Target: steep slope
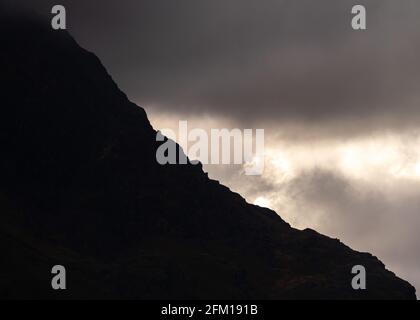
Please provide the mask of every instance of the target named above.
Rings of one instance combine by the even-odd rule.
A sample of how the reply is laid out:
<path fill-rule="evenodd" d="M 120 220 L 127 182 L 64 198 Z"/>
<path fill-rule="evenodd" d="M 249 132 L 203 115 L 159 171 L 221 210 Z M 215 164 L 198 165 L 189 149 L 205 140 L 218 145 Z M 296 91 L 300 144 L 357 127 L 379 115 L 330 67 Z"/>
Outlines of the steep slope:
<path fill-rule="evenodd" d="M 156 133 L 151 126 L 143 109 L 130 102 L 118 88 L 96 57 L 82 48 L 65 32 L 51 30 L 48 24 L 25 18 L 11 18 L 2 13 L 0 73 L 1 102 L 0 109 L 0 211 L 0 245 L 2 260 L 0 267 L 0 298 L 331 298 L 382 298 L 415 299 L 414 287 L 389 272 L 378 259 L 369 254 L 355 252 L 341 243 L 310 230 L 300 231 L 293 229 L 274 212 L 248 204 L 241 196 L 207 177 L 199 165 L 159 166 L 156 161 Z M 50 289 L 51 268 L 55 263 L 66 266 L 68 274 L 68 291 L 56 292 Z M 351 288 L 351 267 L 361 264 L 368 270 L 368 290 L 356 291 Z"/>

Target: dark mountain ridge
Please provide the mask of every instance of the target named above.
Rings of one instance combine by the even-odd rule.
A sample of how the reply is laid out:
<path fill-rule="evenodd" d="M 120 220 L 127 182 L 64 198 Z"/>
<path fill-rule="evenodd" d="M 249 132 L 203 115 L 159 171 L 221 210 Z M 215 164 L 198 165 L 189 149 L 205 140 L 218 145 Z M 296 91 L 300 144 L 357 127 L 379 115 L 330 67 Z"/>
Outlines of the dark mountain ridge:
<path fill-rule="evenodd" d="M 331 239 L 309 229 L 302 231 L 293 229 L 273 211 L 248 204 L 241 196 L 207 177 L 200 165 L 160 166 L 156 160 L 156 132 L 151 126 L 143 109 L 130 102 L 119 89 L 95 55 L 79 47 L 67 32 L 52 30 L 49 24 L 32 19 L 7 16 L 3 13 L 1 17 L 0 85 L 1 89 L 0 124 L 0 247 L 2 259 L 0 267 L 0 298 L 231 298 L 278 299 L 282 298 L 349 299 L 415 299 L 415 290 L 410 284 L 394 275 L 374 256 L 352 250 L 335 239 Z M 56 264 L 65 265 L 68 275 L 68 291 L 51 290 L 51 267 Z M 367 268 L 368 289 L 356 291 L 351 288 L 351 270 L 354 265 L 363 265 Z"/>

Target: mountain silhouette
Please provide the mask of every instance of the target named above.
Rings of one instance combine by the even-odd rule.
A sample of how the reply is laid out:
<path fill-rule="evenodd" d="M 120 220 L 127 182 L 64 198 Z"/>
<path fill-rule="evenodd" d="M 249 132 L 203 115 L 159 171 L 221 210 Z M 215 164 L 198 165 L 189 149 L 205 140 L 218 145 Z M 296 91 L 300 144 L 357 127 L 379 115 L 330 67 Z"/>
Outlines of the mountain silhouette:
<path fill-rule="evenodd" d="M 53 31 L 48 22 L 25 16 L 16 17 L 2 13 L 0 64 L 0 213 L 0 298 L 77 299 L 109 298 L 126 299 L 200 299 L 209 298 L 234 299 L 416 299 L 415 290 L 409 283 L 398 278 L 371 254 L 356 252 L 340 242 L 308 229 L 302 231 L 294 229 L 271 210 L 249 204 L 238 194 L 208 177 L 200 165 L 159 165 L 156 160 L 156 148 L 163 142 L 156 142 L 156 132 L 151 126 L 143 109 L 129 101 L 124 93 L 119 89 L 96 56 L 80 47 L 66 31 Z M 51 290 L 51 268 L 55 265 L 64 265 L 67 273 L 67 290 Z M 354 265 L 363 265 L 367 272 L 367 290 L 353 290 L 351 269 Z"/>

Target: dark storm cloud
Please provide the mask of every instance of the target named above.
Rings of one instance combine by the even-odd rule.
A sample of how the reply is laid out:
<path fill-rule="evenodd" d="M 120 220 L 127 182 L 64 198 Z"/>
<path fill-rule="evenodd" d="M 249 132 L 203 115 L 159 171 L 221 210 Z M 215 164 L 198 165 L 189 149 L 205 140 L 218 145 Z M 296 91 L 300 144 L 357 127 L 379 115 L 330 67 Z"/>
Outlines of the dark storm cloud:
<path fill-rule="evenodd" d="M 419 119 L 419 106 L 420 72 L 418 60 L 420 53 L 420 5 L 417 0 L 393 1 L 375 0 L 361 1 L 368 9 L 368 31 L 355 32 L 350 28 L 352 1 L 272 0 L 259 1 L 251 0 L 169 0 L 126 1 L 60 1 L 67 7 L 69 28 L 79 42 L 98 54 L 119 84 L 135 102 L 148 108 L 158 108 L 176 113 L 203 113 L 229 117 L 245 123 L 284 123 L 291 122 L 320 125 L 352 121 L 369 128 L 415 125 Z M 39 1 L 35 8 L 48 12 L 54 1 Z"/>

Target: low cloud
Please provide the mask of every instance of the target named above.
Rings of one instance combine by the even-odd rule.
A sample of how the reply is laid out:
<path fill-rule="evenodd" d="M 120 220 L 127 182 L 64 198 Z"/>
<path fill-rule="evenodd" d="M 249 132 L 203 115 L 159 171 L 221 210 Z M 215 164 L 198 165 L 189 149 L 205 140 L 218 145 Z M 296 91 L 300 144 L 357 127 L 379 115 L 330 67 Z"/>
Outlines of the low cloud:
<path fill-rule="evenodd" d="M 387 266 L 419 287 L 420 283 L 420 256 L 417 252 L 420 239 L 418 231 L 420 227 L 420 181 L 395 181 L 393 186 L 382 186 L 380 179 L 376 180 L 376 185 L 369 184 L 359 180 L 353 180 L 339 174 L 336 172 L 316 170 L 304 173 L 291 181 L 285 189 L 286 195 L 290 195 L 290 201 L 288 207 L 288 215 L 294 215 L 294 219 L 300 227 L 311 227 L 331 236 L 339 238 L 359 250 L 372 252 L 384 260 Z M 274 199 L 273 207 L 278 205 Z"/>

